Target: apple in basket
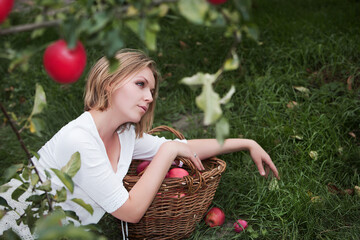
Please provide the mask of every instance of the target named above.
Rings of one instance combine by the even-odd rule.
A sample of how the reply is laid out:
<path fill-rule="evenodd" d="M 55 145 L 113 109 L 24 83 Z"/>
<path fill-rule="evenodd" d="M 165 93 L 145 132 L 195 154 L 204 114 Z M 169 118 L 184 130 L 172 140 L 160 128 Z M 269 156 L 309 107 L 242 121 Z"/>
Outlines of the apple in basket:
<path fill-rule="evenodd" d="M 211 227 L 221 226 L 224 223 L 225 219 L 225 215 L 223 211 L 219 208 L 218 207 L 214 207 L 209 210 L 210 211 L 206 214 L 205 219 L 205 223 Z"/>
<path fill-rule="evenodd" d="M 173 168 L 169 170 L 166 176 L 166 178 L 183 178 L 185 176 L 189 175 L 188 171 L 184 170 L 186 169 L 178 168 Z"/>
<path fill-rule="evenodd" d="M 166 178 L 182 178 L 189 175 L 188 171 L 182 168 L 173 168 L 169 170 L 166 176 Z M 170 198 L 179 199 L 185 196 L 186 196 L 186 194 L 181 192 L 177 194 L 176 195 L 170 196 Z"/>
<path fill-rule="evenodd" d="M 136 169 L 136 173 L 139 174 L 143 171 L 144 171 L 146 167 L 150 164 L 150 161 L 145 161 L 147 160 L 143 161 L 140 163 L 138 165 Z"/>
<path fill-rule="evenodd" d="M 244 230 L 248 227 L 248 225 L 247 221 L 240 219 L 236 221 L 233 226 L 234 226 L 234 230 L 239 233 L 240 232 Z"/>

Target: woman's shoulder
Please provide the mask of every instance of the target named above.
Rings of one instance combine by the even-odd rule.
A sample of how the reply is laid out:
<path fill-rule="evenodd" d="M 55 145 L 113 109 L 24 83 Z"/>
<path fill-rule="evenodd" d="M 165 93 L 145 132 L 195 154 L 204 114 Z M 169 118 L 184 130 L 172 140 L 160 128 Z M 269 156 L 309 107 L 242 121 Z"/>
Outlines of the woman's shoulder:
<path fill-rule="evenodd" d="M 67 139 L 73 141 L 80 138 L 83 139 L 87 139 L 90 137 L 97 137 L 97 132 L 95 124 L 89 112 L 84 112 L 79 116 L 75 119 L 71 121 L 59 130 L 59 132 L 55 135 L 57 135 L 65 140 Z"/>

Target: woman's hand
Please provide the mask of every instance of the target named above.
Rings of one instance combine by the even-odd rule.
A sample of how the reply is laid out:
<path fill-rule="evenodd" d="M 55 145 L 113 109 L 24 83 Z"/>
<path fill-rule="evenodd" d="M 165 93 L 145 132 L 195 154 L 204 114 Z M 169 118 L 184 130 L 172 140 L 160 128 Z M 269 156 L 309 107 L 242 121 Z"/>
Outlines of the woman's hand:
<path fill-rule="evenodd" d="M 199 157 L 196 153 L 192 151 L 188 144 L 176 141 L 171 141 L 173 148 L 176 152 L 176 155 L 182 157 L 188 158 L 194 163 L 195 167 L 199 170 L 205 170 L 205 169 Z"/>
<path fill-rule="evenodd" d="M 259 171 L 262 176 L 268 177 L 269 171 L 271 170 L 274 174 L 277 179 L 280 180 L 279 174 L 277 169 L 270 157 L 264 150 L 257 142 L 253 141 L 250 145 L 249 147 L 249 151 L 252 158 Z M 264 169 L 265 166 L 265 171 Z"/>

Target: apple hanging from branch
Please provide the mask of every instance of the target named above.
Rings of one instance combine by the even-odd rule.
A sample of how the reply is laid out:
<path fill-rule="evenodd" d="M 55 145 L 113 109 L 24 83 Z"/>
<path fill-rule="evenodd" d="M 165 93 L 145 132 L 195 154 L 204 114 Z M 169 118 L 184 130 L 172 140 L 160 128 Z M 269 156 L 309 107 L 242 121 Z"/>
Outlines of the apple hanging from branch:
<path fill-rule="evenodd" d="M 208 2 L 212 3 L 210 4 L 218 5 L 222 4 L 228 1 L 226 0 L 208 0 Z"/>
<path fill-rule="evenodd" d="M 14 3 L 14 0 L 0 0 L 0 24 L 6 19 L 12 8 Z"/>
<path fill-rule="evenodd" d="M 82 74 L 86 65 L 86 52 L 84 47 L 79 40 L 76 45 L 73 49 L 69 49 L 65 40 L 61 39 L 49 45 L 45 51 L 43 58 L 43 64 L 46 71 L 53 80 L 59 83 L 64 84 L 72 83 L 78 80 Z"/>

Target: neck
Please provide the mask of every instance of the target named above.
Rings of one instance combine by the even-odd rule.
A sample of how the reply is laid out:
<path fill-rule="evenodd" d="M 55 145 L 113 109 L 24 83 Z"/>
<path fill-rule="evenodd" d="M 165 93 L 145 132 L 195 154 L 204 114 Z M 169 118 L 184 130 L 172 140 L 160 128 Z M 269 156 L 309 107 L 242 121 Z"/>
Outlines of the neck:
<path fill-rule="evenodd" d="M 103 111 L 97 110 L 91 110 L 89 111 L 93 118 L 98 131 L 100 136 L 103 141 L 107 141 L 107 140 L 112 138 L 114 134 L 117 131 L 118 127 L 126 123 L 124 122 L 123 122 L 113 114 L 109 111 L 107 110 Z"/>

